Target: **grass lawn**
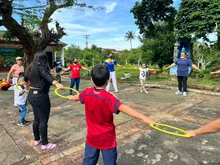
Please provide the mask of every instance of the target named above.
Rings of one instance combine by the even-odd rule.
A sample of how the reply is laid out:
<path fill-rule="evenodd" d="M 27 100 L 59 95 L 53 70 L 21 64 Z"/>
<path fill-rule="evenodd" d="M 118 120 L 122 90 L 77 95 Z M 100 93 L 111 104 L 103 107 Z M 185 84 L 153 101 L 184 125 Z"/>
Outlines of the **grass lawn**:
<path fill-rule="evenodd" d="M 139 83 L 139 70 L 133 68 L 138 66 L 130 65 L 126 65 L 125 68 L 115 67 L 116 73 L 119 83 Z M 160 68 L 152 67 L 150 66 L 149 68 L 158 70 L 159 72 L 156 76 L 152 71 L 151 71 L 147 73 L 147 83 L 151 83 L 162 84 L 166 85 L 177 86 L 177 82 L 175 77 L 171 77 L 168 72 L 168 71 L 159 71 L 159 69 Z M 213 87 L 220 86 L 220 78 L 209 78 L 209 76 L 206 78 L 197 78 L 199 73 L 194 72 L 196 73 L 191 74 L 188 79 L 188 85 L 195 86 L 206 86 Z M 88 71 L 81 70 L 81 76 L 85 78 L 89 78 L 90 77 L 90 73 L 86 72 Z M 124 75 L 124 73 L 130 73 L 131 75 L 132 76 L 128 79 L 123 79 Z M 194 75 L 198 74 L 197 75 L 197 76 Z"/>

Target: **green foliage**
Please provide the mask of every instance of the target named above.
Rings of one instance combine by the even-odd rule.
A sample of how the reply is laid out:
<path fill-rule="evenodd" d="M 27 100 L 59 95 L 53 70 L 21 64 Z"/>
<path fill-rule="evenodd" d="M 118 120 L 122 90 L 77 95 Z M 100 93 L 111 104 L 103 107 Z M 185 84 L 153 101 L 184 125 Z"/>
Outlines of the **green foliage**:
<path fill-rule="evenodd" d="M 191 39 L 192 36 L 194 38 L 192 39 L 197 39 L 202 38 L 205 40 L 209 41 L 207 34 L 217 31 L 219 37 L 219 32 L 220 28 L 219 23 L 220 25 L 220 1 L 218 0 L 182 0 L 180 4 L 180 8 L 177 15 L 175 25 L 176 30 L 177 38 L 182 39 Z M 216 30 L 217 25 L 218 29 Z"/>
<path fill-rule="evenodd" d="M 175 42 L 174 29 L 174 22 L 176 11 L 174 7 L 172 6 L 173 0 L 143 0 L 140 2 L 136 2 L 134 6 L 130 11 L 134 14 L 135 22 L 138 26 L 140 30 L 140 33 L 144 35 L 138 39 L 143 43 L 142 48 L 142 54 L 141 58 L 148 63 L 157 64 L 161 69 L 164 65 L 172 62 L 173 54 L 173 46 Z"/>
<path fill-rule="evenodd" d="M 150 63 L 159 65 L 160 69 L 161 67 L 162 69 L 163 65 L 171 63 L 173 58 L 173 46 L 175 42 L 175 39 L 173 31 L 170 31 L 168 27 L 169 27 L 168 23 L 166 23 L 160 24 L 158 23 L 154 25 L 155 29 L 150 32 L 155 35 L 149 37 L 148 33 L 150 33 L 149 29 L 148 31 L 147 29 L 142 40 L 143 42 L 142 49 L 144 53 L 143 52 L 142 59 L 143 59 Z"/>
<path fill-rule="evenodd" d="M 24 26 L 30 30 L 30 32 L 34 31 L 35 30 L 40 30 L 41 19 L 35 15 L 26 15 L 24 19 Z"/>
<path fill-rule="evenodd" d="M 116 55 L 118 56 L 117 60 L 118 58 L 118 63 L 122 65 L 133 64 L 138 64 L 138 60 L 140 64 L 142 62 L 147 62 L 142 60 L 144 59 L 140 59 L 142 58 L 143 50 L 142 52 L 141 48 L 135 48 L 137 49 L 132 49 L 132 51 L 125 50 L 121 51 L 120 55 Z"/>
<path fill-rule="evenodd" d="M 207 45 L 207 44 L 196 42 L 195 41 L 193 48 L 194 61 L 195 60 L 197 64 L 198 62 L 198 67 L 202 67 L 200 68 L 204 69 L 208 66 L 211 70 L 217 70 L 220 68 L 218 68 L 220 61 L 220 51 L 218 49 L 216 44 L 212 46 Z"/>
<path fill-rule="evenodd" d="M 77 46 L 72 44 L 73 45 L 69 46 L 66 50 L 65 48 L 65 60 L 70 63 L 74 62 L 73 61 L 73 58 L 77 57 L 75 58 L 79 59 L 83 59 L 83 53 L 80 47 Z"/>
<path fill-rule="evenodd" d="M 87 66 L 92 66 L 98 64 L 105 62 L 104 61 L 108 56 L 108 49 L 106 52 L 102 52 L 102 49 L 96 46 L 97 45 L 92 45 L 91 49 L 87 48 L 83 50 L 78 46 L 72 44 L 72 45 L 65 49 L 65 62 L 69 64 L 73 62 L 73 58 L 75 58 L 76 57 L 82 65 Z M 118 57 L 117 56 L 113 54 L 114 57 Z"/>
<path fill-rule="evenodd" d="M 7 31 L 3 33 L 2 37 L 4 41 L 9 42 L 17 40 L 16 39 L 16 37 L 12 35 L 9 31 Z"/>
<path fill-rule="evenodd" d="M 210 74 L 211 72 L 211 70 L 209 69 L 203 69 L 201 72 L 201 73 L 204 77 L 205 74 Z"/>
<path fill-rule="evenodd" d="M 173 29 L 173 23 L 176 12 L 175 8 L 172 6 L 171 5 L 173 2 L 173 0 L 143 0 L 140 2 L 136 2 L 134 6 L 134 7 L 129 11 L 133 13 L 135 19 L 136 19 L 135 23 L 138 25 L 141 34 L 145 32 L 146 29 L 150 30 L 154 29 L 155 22 L 161 22 L 166 21 L 164 22 L 169 22 L 169 28 L 172 29 Z"/>

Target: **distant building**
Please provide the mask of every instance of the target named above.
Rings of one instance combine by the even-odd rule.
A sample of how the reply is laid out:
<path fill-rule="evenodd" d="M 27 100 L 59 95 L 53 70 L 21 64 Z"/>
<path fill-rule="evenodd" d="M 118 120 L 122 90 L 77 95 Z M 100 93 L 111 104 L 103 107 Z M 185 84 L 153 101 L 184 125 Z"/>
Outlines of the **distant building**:
<path fill-rule="evenodd" d="M 102 52 L 109 51 L 111 51 L 111 53 L 118 54 L 119 56 L 120 52 L 115 49 L 107 48 L 102 48 Z"/>
<path fill-rule="evenodd" d="M 15 62 L 15 58 L 18 56 L 24 56 L 23 47 L 21 43 L 15 38 L 10 41 L 7 41 L 2 37 L 6 31 L 1 31 L 0 29 L 0 71 L 8 71 L 10 68 Z M 61 57 L 60 57 L 63 67 L 65 63 L 64 58 L 64 48 L 67 44 L 63 42 L 59 41 L 58 43 L 52 42 L 46 47 L 45 52 L 47 53 L 50 67 L 52 67 L 54 62 L 56 61 L 56 51 L 61 51 Z"/>

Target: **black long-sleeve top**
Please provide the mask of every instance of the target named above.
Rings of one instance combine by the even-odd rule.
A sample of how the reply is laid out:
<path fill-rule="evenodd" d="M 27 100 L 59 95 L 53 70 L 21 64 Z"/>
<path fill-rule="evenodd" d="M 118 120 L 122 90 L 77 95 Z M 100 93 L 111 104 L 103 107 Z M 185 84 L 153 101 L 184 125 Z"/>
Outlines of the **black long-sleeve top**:
<path fill-rule="evenodd" d="M 45 93 L 48 93 L 50 88 L 50 86 L 54 80 L 54 79 L 46 67 L 46 66 L 39 64 L 35 64 L 37 65 L 33 65 L 32 68 L 30 75 L 28 79 L 30 83 L 30 86 L 34 88 L 38 88 L 42 89 Z"/>

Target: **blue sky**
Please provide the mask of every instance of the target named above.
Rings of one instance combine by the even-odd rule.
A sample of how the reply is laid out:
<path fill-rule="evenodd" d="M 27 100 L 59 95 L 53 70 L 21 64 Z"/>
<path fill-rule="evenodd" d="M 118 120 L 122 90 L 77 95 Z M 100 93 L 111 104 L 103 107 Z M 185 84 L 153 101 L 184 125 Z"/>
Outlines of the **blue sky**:
<path fill-rule="evenodd" d="M 101 6 L 105 8 L 102 10 L 94 11 L 90 9 L 86 9 L 86 7 L 84 11 L 77 10 L 74 8 L 64 9 L 57 11 L 52 15 L 53 21 L 49 26 L 50 28 L 54 27 L 54 22 L 58 21 L 63 28 L 64 26 L 67 35 L 63 37 L 61 41 L 65 42 L 69 45 L 74 44 L 81 47 L 81 48 L 85 48 L 85 39 L 82 35 L 90 35 L 88 42 L 89 48 L 93 43 L 99 47 L 108 48 L 113 48 L 119 50 L 130 49 L 130 42 L 126 41 L 124 37 L 127 31 L 133 31 L 137 37 L 139 35 L 139 31 L 137 27 L 134 22 L 133 14 L 129 11 L 134 5 L 137 0 L 93 0 L 91 3 L 91 0 L 79 0 L 93 6 Z M 139 40 L 137 38 L 132 41 L 133 48 L 140 46 Z M 174 0 L 174 6 L 178 7 L 180 0 Z M 29 6 L 34 4 L 30 1 L 26 1 L 25 4 Z M 19 20 L 17 16 L 16 15 L 16 19 Z M 2 26 L 0 29 L 3 29 Z"/>
<path fill-rule="evenodd" d="M 48 27 L 53 28 L 55 21 L 58 21 L 63 28 L 64 26 L 67 35 L 63 37 L 61 41 L 65 42 L 69 45 L 74 44 L 81 47 L 81 48 L 85 48 L 85 39 L 82 35 L 90 35 L 88 42 L 89 48 L 93 44 L 103 48 L 113 48 L 119 50 L 130 49 L 130 42 L 126 41 L 124 37 L 127 31 L 133 31 L 137 37 L 139 33 L 138 27 L 134 24 L 135 20 L 132 13 L 130 13 L 130 10 L 134 5 L 137 0 L 93 0 L 91 3 L 91 0 L 81 0 L 89 5 L 98 6 L 102 6 L 105 8 L 102 10 L 94 11 L 90 9 L 86 9 L 83 11 L 75 9 L 77 8 L 63 9 L 57 11 L 52 15 L 53 21 Z M 137 38 L 132 41 L 133 48 L 137 48 L 141 44 Z M 178 8 L 181 0 L 174 0 L 173 7 Z M 31 1 L 25 1 L 26 5 L 30 5 Z M 216 35 L 211 34 L 213 38 Z M 14 17 L 19 20 L 18 16 Z M 0 27 L 1 30 L 5 28 Z"/>
<path fill-rule="evenodd" d="M 139 35 L 139 31 L 137 27 L 134 22 L 135 22 L 134 18 L 132 13 L 130 13 L 130 9 L 135 5 L 136 0 L 114 0 L 110 1 L 106 0 L 95 0 L 91 3 L 91 1 L 87 0 L 86 3 L 94 6 L 104 6 L 104 10 L 95 11 L 88 9 L 83 10 L 85 11 L 77 11 L 73 9 L 64 9 L 59 12 L 54 13 L 52 17 L 55 20 L 59 21 L 60 23 L 65 29 L 68 35 L 63 37 L 62 41 L 63 41 L 69 44 L 74 44 L 83 48 L 85 47 L 85 38 L 83 38 L 83 35 L 90 35 L 88 42 L 90 48 L 93 43 L 99 47 L 108 48 L 114 48 L 118 50 L 130 49 L 130 42 L 126 41 L 124 37 L 127 31 L 133 31 L 137 37 Z M 138 39 L 132 40 L 133 49 L 141 45 Z M 174 0 L 174 6 L 178 8 L 180 0 Z"/>

